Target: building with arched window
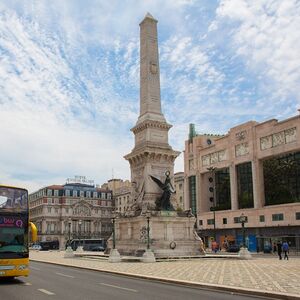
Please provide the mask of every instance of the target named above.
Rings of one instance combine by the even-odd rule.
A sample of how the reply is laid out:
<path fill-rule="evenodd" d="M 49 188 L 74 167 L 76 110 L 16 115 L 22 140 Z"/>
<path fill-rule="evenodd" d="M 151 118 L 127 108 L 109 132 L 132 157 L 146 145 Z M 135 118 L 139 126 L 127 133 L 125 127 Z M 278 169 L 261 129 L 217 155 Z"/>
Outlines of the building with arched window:
<path fill-rule="evenodd" d="M 112 191 L 107 188 L 99 188 L 90 183 L 70 182 L 63 185 L 53 185 L 42 188 L 35 192 L 29 195 L 30 217 L 37 227 L 38 231 L 38 241 L 48 241 L 59 240 L 60 248 L 64 248 L 69 238 L 102 238 L 106 239 L 110 236 L 112 229 L 111 221 L 112 203 Z"/>

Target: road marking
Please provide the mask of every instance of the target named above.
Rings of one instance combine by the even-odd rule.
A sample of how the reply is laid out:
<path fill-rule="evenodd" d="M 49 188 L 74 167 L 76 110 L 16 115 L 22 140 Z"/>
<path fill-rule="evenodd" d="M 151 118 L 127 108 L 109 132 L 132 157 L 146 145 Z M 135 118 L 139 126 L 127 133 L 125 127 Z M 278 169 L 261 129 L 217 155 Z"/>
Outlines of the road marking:
<path fill-rule="evenodd" d="M 42 270 L 39 268 L 35 268 L 37 267 L 30 266 L 30 269 L 36 270 L 40 271 L 38 270 Z"/>
<path fill-rule="evenodd" d="M 51 292 L 44 289 L 38 289 L 39 291 L 44 293 L 48 295 L 55 295 L 55 294 Z"/>
<path fill-rule="evenodd" d="M 128 288 L 117 286 L 104 283 L 99 283 L 99 284 L 106 286 L 120 289 L 129 291 L 134 292 L 138 292 L 138 290 Z"/>
<path fill-rule="evenodd" d="M 23 285 L 27 286 L 31 286 L 32 284 L 28 282 L 24 282 L 26 283 L 23 283 Z"/>
<path fill-rule="evenodd" d="M 61 273 L 55 273 L 55 274 L 66 277 L 73 278 L 75 277 L 73 276 Z"/>

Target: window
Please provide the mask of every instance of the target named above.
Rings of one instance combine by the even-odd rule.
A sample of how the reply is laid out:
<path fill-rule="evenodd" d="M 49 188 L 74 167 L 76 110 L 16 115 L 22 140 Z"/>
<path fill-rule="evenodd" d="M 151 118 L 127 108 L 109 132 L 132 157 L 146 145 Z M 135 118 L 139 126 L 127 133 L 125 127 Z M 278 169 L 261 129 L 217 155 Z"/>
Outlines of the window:
<path fill-rule="evenodd" d="M 261 222 L 265 222 L 265 216 L 264 215 L 260 215 L 259 218 L 260 223 Z"/>
<path fill-rule="evenodd" d="M 230 185 L 230 181 L 229 168 L 225 168 L 217 170 L 216 169 L 215 176 L 215 196 L 215 201 L 216 199 L 215 208 L 217 210 L 227 210 L 231 208 L 231 202 Z M 213 194 L 213 189 L 212 192 Z"/>
<path fill-rule="evenodd" d="M 227 218 L 223 218 L 223 224 L 227 224 Z"/>
<path fill-rule="evenodd" d="M 280 214 L 272 214 L 272 221 L 283 221 L 284 220 L 284 216 L 283 213 L 278 213 Z"/>
<path fill-rule="evenodd" d="M 214 223 L 214 219 L 207 219 L 207 225 L 213 225 Z"/>
<path fill-rule="evenodd" d="M 57 196 L 59 195 L 59 191 L 58 190 L 54 190 L 54 196 L 58 197 Z"/>
<path fill-rule="evenodd" d="M 203 220 L 199 220 L 199 226 L 203 226 Z"/>
<path fill-rule="evenodd" d="M 251 162 L 247 162 L 236 166 L 237 175 L 238 195 L 238 201 L 239 207 L 240 209 L 245 208 L 254 208 L 253 192 L 252 171 L 252 167 Z"/>
<path fill-rule="evenodd" d="M 73 197 L 77 197 L 77 191 L 75 190 L 73 190 Z"/>
<path fill-rule="evenodd" d="M 65 208 L 65 212 L 68 213 L 69 213 L 69 208 Z"/>
<path fill-rule="evenodd" d="M 183 189 L 182 188 L 182 184 L 179 184 L 179 190 Z"/>
<path fill-rule="evenodd" d="M 65 194 L 66 196 L 70 196 L 70 190 L 65 190 Z"/>
<path fill-rule="evenodd" d="M 196 215 L 197 211 L 196 200 L 196 176 L 190 176 L 189 179 L 189 186 L 190 202 L 190 206 L 194 215 Z"/>
<path fill-rule="evenodd" d="M 283 155 L 267 160 L 263 162 L 263 169 L 265 192 L 265 205 L 272 205 L 288 203 L 299 202 L 300 200 L 300 152 L 296 152 Z"/>
<path fill-rule="evenodd" d="M 300 212 L 296 212 L 295 216 L 296 218 L 296 220 L 300 220 Z"/>
<path fill-rule="evenodd" d="M 84 197 L 84 191 L 80 191 L 80 197 Z"/>
<path fill-rule="evenodd" d="M 87 191 L 86 193 L 86 197 L 90 198 L 91 196 L 91 195 L 90 191 Z"/>
<path fill-rule="evenodd" d="M 93 198 L 97 198 L 97 192 L 93 192 Z"/>
<path fill-rule="evenodd" d="M 53 190 L 49 189 L 47 191 L 47 196 L 52 196 L 52 191 Z"/>
<path fill-rule="evenodd" d="M 59 211 L 59 209 L 57 208 L 55 208 L 55 213 L 58 213 Z"/>
<path fill-rule="evenodd" d="M 49 214 L 50 213 L 51 213 L 52 208 L 50 207 L 47 208 Z"/>
<path fill-rule="evenodd" d="M 234 217 L 234 223 L 240 223 L 240 217 Z M 245 216 L 245 221 L 246 219 L 245 223 L 249 222 L 248 221 L 248 217 L 246 216 Z"/>

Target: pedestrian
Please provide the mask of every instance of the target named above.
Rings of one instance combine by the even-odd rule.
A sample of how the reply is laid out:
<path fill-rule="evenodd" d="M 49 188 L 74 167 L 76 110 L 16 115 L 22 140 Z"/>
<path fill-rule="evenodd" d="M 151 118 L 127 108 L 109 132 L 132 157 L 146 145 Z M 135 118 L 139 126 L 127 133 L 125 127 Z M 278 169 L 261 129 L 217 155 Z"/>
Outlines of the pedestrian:
<path fill-rule="evenodd" d="M 277 244 L 277 251 L 280 261 L 282 258 L 282 245 L 281 241 L 278 241 Z"/>
<path fill-rule="evenodd" d="M 273 253 L 277 252 L 277 246 L 275 242 L 273 244 Z"/>
<path fill-rule="evenodd" d="M 289 246 L 287 242 L 285 240 L 282 245 L 282 249 L 284 253 L 284 259 L 288 259 L 287 260 L 289 259 L 288 255 L 289 251 Z"/>

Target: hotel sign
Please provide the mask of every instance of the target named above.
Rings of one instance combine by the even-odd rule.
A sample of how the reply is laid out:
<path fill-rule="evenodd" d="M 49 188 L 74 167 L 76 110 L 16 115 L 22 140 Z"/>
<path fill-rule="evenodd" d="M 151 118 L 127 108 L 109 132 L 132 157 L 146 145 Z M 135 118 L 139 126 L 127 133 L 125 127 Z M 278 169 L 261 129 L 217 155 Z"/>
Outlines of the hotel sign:
<path fill-rule="evenodd" d="M 66 181 L 67 184 L 78 183 L 83 184 L 94 185 L 94 180 L 89 180 L 85 177 L 87 176 L 75 176 L 75 178 L 68 178 Z"/>

